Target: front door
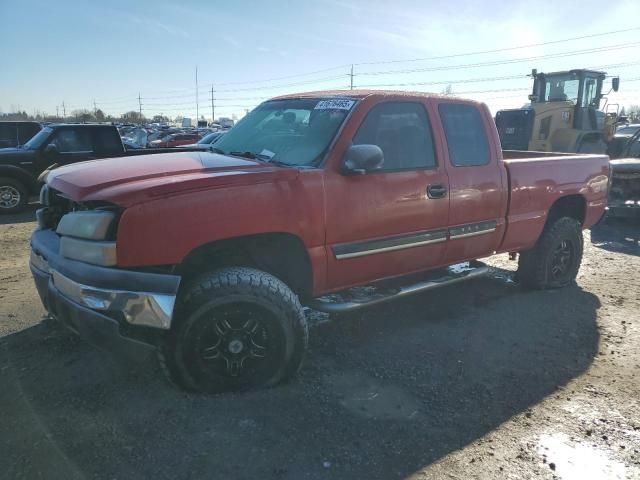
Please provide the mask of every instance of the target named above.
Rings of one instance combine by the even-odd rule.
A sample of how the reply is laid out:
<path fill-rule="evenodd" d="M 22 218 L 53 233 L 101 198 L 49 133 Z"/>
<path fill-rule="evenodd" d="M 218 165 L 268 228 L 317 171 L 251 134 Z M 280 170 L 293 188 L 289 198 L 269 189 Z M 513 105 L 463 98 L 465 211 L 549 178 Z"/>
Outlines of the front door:
<path fill-rule="evenodd" d="M 429 116 L 423 102 L 385 101 L 372 107 L 352 139 L 352 144 L 375 144 L 383 150 L 384 164 L 381 170 L 358 176 L 346 176 L 332 170 L 326 172 L 326 220 L 328 289 L 335 290 L 373 279 L 379 279 L 427 269 L 440 263 L 446 247 L 449 204 L 447 172 L 437 158 Z"/>

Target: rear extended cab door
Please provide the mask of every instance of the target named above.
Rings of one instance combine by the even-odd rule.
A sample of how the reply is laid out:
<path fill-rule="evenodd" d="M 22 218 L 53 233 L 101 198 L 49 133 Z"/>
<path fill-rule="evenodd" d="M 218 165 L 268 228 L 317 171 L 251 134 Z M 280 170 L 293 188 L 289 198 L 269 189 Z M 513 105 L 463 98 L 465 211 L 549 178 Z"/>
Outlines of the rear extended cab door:
<path fill-rule="evenodd" d="M 97 158 L 93 136 L 92 129 L 81 125 L 66 125 L 55 128 L 50 138 L 41 146 L 41 153 L 44 165 L 49 166 L 55 163 L 59 165 L 66 165 Z M 55 146 L 55 151 L 47 151 L 48 144 Z"/>
<path fill-rule="evenodd" d="M 444 257 L 444 264 L 450 264 L 491 255 L 498 249 L 505 231 L 505 219 L 508 202 L 507 174 L 503 162 L 496 129 L 487 107 L 479 103 L 444 98 L 432 100 L 432 116 L 438 120 L 433 124 L 439 133 L 437 137 L 446 143 L 442 148 L 444 153 L 442 161 L 448 174 L 450 203 L 448 234 L 449 239 Z"/>
<path fill-rule="evenodd" d="M 353 285 L 428 269 L 439 265 L 445 252 L 449 206 L 448 181 L 443 158 L 442 144 L 434 140 L 433 118 L 429 111 L 427 98 L 394 96 L 389 95 L 383 99 L 370 97 L 362 100 L 345 126 L 328 162 L 325 177 L 327 280 L 327 290 L 336 290 Z M 385 161 L 382 169 L 362 175 L 345 175 L 341 170 L 346 150 L 351 144 L 375 144 L 383 150 Z"/>
<path fill-rule="evenodd" d="M 126 153 L 118 130 L 113 126 L 92 127 L 93 147 L 96 158 L 105 158 L 122 156 Z"/>

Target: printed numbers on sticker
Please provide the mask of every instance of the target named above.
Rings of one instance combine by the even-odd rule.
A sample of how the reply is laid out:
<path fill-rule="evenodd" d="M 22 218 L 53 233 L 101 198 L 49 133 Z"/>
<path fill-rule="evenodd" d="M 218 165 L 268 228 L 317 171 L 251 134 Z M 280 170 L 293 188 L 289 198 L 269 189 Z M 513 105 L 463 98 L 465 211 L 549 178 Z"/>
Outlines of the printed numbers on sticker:
<path fill-rule="evenodd" d="M 338 99 L 333 99 L 329 100 L 322 100 L 317 103 L 315 107 L 316 110 L 321 109 L 335 109 L 348 110 L 352 107 L 355 102 L 354 100 Z"/>

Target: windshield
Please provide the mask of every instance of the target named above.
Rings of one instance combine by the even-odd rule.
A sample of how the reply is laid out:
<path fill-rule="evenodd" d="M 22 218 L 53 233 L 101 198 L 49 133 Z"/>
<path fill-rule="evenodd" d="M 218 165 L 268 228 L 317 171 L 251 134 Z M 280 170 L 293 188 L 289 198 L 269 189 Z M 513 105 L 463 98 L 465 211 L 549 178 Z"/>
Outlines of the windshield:
<path fill-rule="evenodd" d="M 217 138 L 221 136 L 223 134 L 219 132 L 213 132 L 206 135 L 197 142 L 200 144 L 211 144 L 215 142 Z"/>
<path fill-rule="evenodd" d="M 640 129 L 640 125 L 632 125 L 630 126 L 618 127 L 617 131 L 616 129 L 616 134 L 620 134 L 631 135 L 633 134 Z"/>
<path fill-rule="evenodd" d="M 33 150 L 37 149 L 42 146 L 42 145 L 53 131 L 53 129 L 46 127 L 41 130 L 27 142 L 23 146 L 23 148 Z"/>
<path fill-rule="evenodd" d="M 251 112 L 216 142 L 216 147 L 227 154 L 232 152 L 243 153 L 250 152 L 261 158 L 294 166 L 310 166 L 316 164 L 325 152 L 356 101 L 351 99 L 339 98 L 330 99 L 309 98 L 305 99 L 296 99 L 276 100 L 265 102 Z"/>
<path fill-rule="evenodd" d="M 580 79 L 574 74 L 569 74 L 565 74 L 549 76 L 545 77 L 545 83 L 544 102 L 571 101 L 577 103 Z"/>

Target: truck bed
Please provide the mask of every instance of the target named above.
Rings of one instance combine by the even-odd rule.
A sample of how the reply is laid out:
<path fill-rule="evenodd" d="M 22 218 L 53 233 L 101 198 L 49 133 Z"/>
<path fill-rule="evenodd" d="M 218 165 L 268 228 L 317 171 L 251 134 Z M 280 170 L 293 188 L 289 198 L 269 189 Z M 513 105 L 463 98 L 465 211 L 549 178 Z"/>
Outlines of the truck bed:
<path fill-rule="evenodd" d="M 502 152 L 504 160 L 509 160 L 532 159 L 541 158 L 545 159 L 552 158 L 562 158 L 570 156 L 582 156 L 582 154 L 569 153 L 563 152 L 552 152 L 534 151 L 512 150 L 503 150 Z"/>
<path fill-rule="evenodd" d="M 583 225 L 587 229 L 601 219 L 607 204 L 607 193 L 609 166 L 609 159 L 607 155 L 597 154 L 577 154 L 552 152 L 504 151 L 503 156 L 507 174 L 509 193 L 509 199 L 507 215 L 507 230 L 500 251 L 518 251 L 532 247 L 544 227 L 548 213 L 557 200 L 563 197 L 563 202 L 572 202 L 574 206 L 584 209 L 585 214 Z"/>

